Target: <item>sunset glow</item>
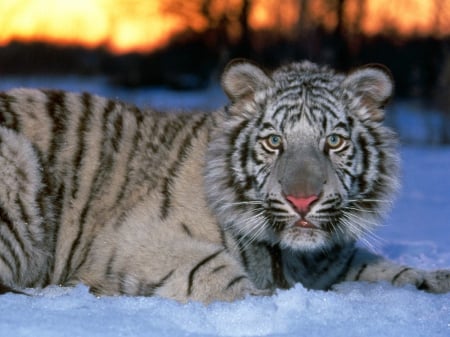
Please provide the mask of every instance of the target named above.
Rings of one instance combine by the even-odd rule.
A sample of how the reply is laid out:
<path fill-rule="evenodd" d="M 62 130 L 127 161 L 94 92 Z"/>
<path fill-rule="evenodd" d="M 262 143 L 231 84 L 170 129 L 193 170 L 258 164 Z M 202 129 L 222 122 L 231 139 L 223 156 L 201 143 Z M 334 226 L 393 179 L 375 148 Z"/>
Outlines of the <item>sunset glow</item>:
<path fill-rule="evenodd" d="M 166 44 L 174 34 L 183 31 L 188 24 L 191 29 L 199 31 L 206 29 L 207 23 L 199 17 L 188 23 L 179 16 L 163 9 L 164 0 L 80 0 L 72 1 L 50 0 L 0 0 L 0 9 L 2 14 L 0 18 L 0 45 L 5 45 L 14 40 L 25 41 L 43 41 L 62 44 L 77 44 L 89 47 L 105 46 L 117 54 L 132 51 L 146 52 Z M 386 28 L 393 30 L 400 35 L 417 34 L 423 35 L 430 34 L 443 36 L 450 34 L 450 0 L 435 1 L 419 0 L 369 0 L 364 2 L 357 0 L 347 0 L 346 16 L 353 19 L 357 13 L 363 11 L 364 18 L 361 24 L 362 31 L 366 34 L 373 35 Z M 253 30 L 274 29 L 283 34 L 293 34 L 298 26 L 300 12 L 298 0 L 253 0 L 249 18 L 250 25 Z M 332 29 L 336 24 L 336 18 L 320 6 L 321 2 L 310 1 L 313 17 L 308 19 L 323 22 L 327 28 Z M 221 2 L 212 2 L 214 11 L 223 11 L 226 6 L 232 6 L 235 1 L 238 5 L 240 0 L 234 0 L 225 5 Z M 365 7 L 361 9 L 360 5 L 365 3 Z"/>

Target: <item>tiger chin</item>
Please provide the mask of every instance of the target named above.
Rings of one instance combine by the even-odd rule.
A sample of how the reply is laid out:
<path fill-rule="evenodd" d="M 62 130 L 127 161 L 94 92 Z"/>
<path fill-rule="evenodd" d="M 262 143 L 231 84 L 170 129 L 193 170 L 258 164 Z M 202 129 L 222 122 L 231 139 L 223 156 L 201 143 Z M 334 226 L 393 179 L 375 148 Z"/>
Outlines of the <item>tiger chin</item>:
<path fill-rule="evenodd" d="M 2 292 L 52 285 L 72 285 L 82 282 L 98 295 L 158 296 L 182 301 L 233 301 L 249 295 L 268 295 L 281 288 L 289 288 L 299 283 L 308 288 L 326 290 L 343 281 L 389 282 L 399 286 L 410 284 L 422 290 L 437 293 L 450 292 L 450 270 L 424 271 L 396 264 L 356 246 L 356 242 L 371 234 L 388 210 L 398 185 L 398 158 L 395 134 L 383 124 L 384 106 L 392 95 L 393 84 L 389 71 L 382 66 L 370 65 L 342 74 L 306 61 L 286 65 L 270 72 L 246 60 L 236 60 L 228 65 L 222 76 L 222 86 L 229 99 L 227 106 L 214 112 L 177 114 L 138 109 L 134 106 L 85 93 L 71 93 L 53 90 L 15 89 L 0 94 L 0 288 Z"/>

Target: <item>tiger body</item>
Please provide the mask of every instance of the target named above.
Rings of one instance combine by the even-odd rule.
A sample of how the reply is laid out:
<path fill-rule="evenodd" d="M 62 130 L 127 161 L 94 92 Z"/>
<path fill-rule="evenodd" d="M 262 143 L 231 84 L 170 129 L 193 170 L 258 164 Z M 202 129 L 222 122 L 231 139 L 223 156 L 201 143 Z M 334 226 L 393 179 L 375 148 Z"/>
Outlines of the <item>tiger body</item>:
<path fill-rule="evenodd" d="M 399 285 L 410 283 L 421 289 L 437 292 L 450 291 L 450 271 L 427 272 L 397 265 L 355 246 L 356 241 L 371 230 L 387 208 L 397 184 L 397 159 L 394 134 L 382 124 L 382 104 L 391 95 L 392 83 L 384 72 L 375 68 L 360 69 L 347 76 L 307 62 L 290 64 L 269 74 L 251 63 L 237 62 L 224 71 L 223 86 L 231 102 L 226 108 L 210 113 L 166 114 L 91 95 L 29 89 L 15 89 L 0 95 L 0 283 L 10 288 L 39 287 L 51 284 L 72 285 L 83 281 L 97 294 L 157 295 L 182 301 L 196 300 L 208 303 L 215 300 L 234 300 L 249 294 L 265 295 L 278 288 L 288 288 L 299 282 L 308 288 L 325 289 L 345 280 L 388 281 Z"/>

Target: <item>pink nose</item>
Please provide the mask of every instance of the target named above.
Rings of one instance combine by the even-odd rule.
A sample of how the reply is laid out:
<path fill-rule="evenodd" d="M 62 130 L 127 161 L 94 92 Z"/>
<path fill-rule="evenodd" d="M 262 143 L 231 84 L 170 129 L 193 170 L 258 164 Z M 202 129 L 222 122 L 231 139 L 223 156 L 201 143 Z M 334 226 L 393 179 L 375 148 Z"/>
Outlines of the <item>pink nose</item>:
<path fill-rule="evenodd" d="M 295 207 L 298 212 L 302 214 L 306 214 L 309 210 L 311 206 L 311 204 L 317 200 L 318 196 L 314 195 L 310 195 L 312 196 L 304 197 L 286 196 L 286 199 Z"/>

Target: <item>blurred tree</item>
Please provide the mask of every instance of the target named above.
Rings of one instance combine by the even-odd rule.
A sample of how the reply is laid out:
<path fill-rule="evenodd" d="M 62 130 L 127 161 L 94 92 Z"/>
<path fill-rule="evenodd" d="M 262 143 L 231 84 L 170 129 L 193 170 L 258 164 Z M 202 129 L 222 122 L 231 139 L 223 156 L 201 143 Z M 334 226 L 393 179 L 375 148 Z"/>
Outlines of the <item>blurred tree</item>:
<path fill-rule="evenodd" d="M 441 143 L 446 144 L 450 144 L 450 48 L 446 48 L 444 61 L 442 67 L 440 69 L 440 73 L 435 89 L 434 95 L 434 99 L 436 106 L 441 113 L 443 121 L 440 125 L 440 139 Z"/>
<path fill-rule="evenodd" d="M 139 17 L 139 18 L 146 17 L 150 20 L 154 13 L 153 9 L 144 2 L 139 0 L 114 0 L 114 6 L 111 6 L 111 1 L 107 0 L 100 0 L 99 2 L 103 8 L 104 14 L 106 12 L 109 26 L 109 32 L 108 36 L 111 39 L 120 35 L 120 31 L 122 27 L 122 25 L 126 24 L 127 20 L 132 20 Z M 112 41 L 105 41 L 104 44 L 106 46 L 110 45 Z"/>
<path fill-rule="evenodd" d="M 211 30 L 226 34 L 221 38 L 226 38 L 223 42 L 227 44 L 236 43 L 240 44 L 244 41 L 250 42 L 249 36 L 250 32 L 250 28 L 248 20 L 251 6 L 251 0 L 237 0 L 224 2 L 220 0 L 193 0 L 189 1 L 181 0 L 162 0 L 162 8 L 163 12 L 179 17 L 187 28 L 199 33 Z"/>
<path fill-rule="evenodd" d="M 298 28 L 299 32 L 302 37 L 306 35 L 310 27 L 309 19 L 310 15 L 308 15 L 309 9 L 309 5 L 308 7 L 309 1 L 307 0 L 299 0 L 300 4 L 299 8 L 300 10 L 299 21 Z"/>

